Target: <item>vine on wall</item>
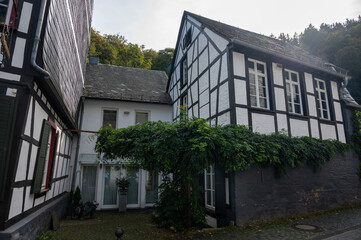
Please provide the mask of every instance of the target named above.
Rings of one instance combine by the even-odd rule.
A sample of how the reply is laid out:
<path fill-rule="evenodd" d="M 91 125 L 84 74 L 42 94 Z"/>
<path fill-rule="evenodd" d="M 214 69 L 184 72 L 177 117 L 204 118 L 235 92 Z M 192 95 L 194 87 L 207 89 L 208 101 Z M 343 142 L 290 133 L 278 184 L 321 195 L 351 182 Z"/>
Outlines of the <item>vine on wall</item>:
<path fill-rule="evenodd" d="M 353 132 L 351 136 L 352 141 L 353 143 L 353 147 L 356 152 L 359 156 L 360 160 L 360 165 L 358 171 L 358 175 L 361 182 L 361 111 L 359 110 L 355 110 L 353 118 Z"/>
<path fill-rule="evenodd" d="M 350 146 L 334 140 L 322 140 L 309 137 L 294 138 L 278 133 L 267 135 L 252 132 L 246 126 L 235 125 L 217 126 L 213 127 L 208 125 L 206 120 L 181 118 L 179 122 L 147 122 L 143 124 L 121 129 L 113 129 L 109 127 L 102 128 L 97 135 L 97 140 L 95 148 L 96 152 L 106 159 L 113 159 L 120 158 L 127 159 L 128 163 L 152 172 L 159 172 L 165 176 L 172 174 L 172 180 L 166 179 L 161 186 L 159 200 L 156 206 L 155 220 L 162 227 L 171 227 L 177 230 L 184 230 L 194 226 L 201 226 L 205 221 L 204 206 L 202 202 L 202 192 L 199 186 L 199 175 L 212 164 L 217 163 L 229 171 L 244 171 L 256 166 L 273 167 L 278 175 L 287 174 L 287 169 L 307 165 L 316 170 L 332 158 L 336 152 L 344 152 Z"/>

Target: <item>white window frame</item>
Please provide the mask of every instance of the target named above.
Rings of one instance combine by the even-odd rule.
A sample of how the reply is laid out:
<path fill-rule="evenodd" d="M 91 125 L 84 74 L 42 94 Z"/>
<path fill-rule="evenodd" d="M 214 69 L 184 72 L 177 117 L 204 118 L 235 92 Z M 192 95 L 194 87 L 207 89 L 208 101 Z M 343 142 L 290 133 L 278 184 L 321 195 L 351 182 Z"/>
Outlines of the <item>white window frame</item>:
<path fill-rule="evenodd" d="M 113 126 L 114 129 L 118 128 L 118 120 L 119 118 L 118 113 L 118 109 L 110 108 L 102 108 L 101 126 L 99 127 L 103 127 L 104 121 L 104 111 L 115 111 L 116 113 L 116 126 Z"/>
<path fill-rule="evenodd" d="M 135 110 L 134 121 L 135 125 L 138 124 L 136 120 L 137 120 L 136 117 L 137 113 L 147 113 L 148 115 L 148 120 L 146 121 L 150 121 L 150 111 L 142 110 Z"/>
<path fill-rule="evenodd" d="M 247 67 L 249 75 L 253 74 L 255 77 L 255 85 L 256 95 L 251 95 L 251 92 L 249 92 L 250 97 L 255 96 L 256 98 L 256 106 L 252 106 L 251 104 L 252 104 L 250 100 L 250 103 L 251 107 L 255 107 L 265 109 L 270 109 L 269 92 L 268 82 L 267 71 L 267 64 L 264 62 L 249 58 L 248 57 L 248 62 L 253 62 L 255 67 L 255 69 L 250 69 L 247 64 Z M 261 107 L 260 104 L 259 83 L 258 85 L 258 76 L 264 77 L 265 79 L 265 86 L 264 86 L 266 89 L 266 107 Z M 260 64 L 264 66 L 264 73 L 257 72 L 257 64 Z M 250 80 L 250 76 L 249 79 L 249 84 L 251 84 Z"/>
<path fill-rule="evenodd" d="M 206 168 L 204 171 L 204 180 L 205 198 L 205 207 L 209 209 L 214 210 L 215 208 L 215 181 L 213 181 L 213 179 L 215 180 L 215 165 L 211 165 L 208 170 Z M 211 195 L 211 205 L 207 204 L 208 201 L 207 192 L 211 192 L 210 197 Z M 210 179 L 210 188 L 207 188 L 207 175 L 209 175 Z"/>
<path fill-rule="evenodd" d="M 292 113 L 297 114 L 303 115 L 302 93 L 301 91 L 299 74 L 298 72 L 287 69 L 285 69 L 285 74 L 288 74 L 288 81 L 287 78 L 285 79 L 286 83 L 286 90 L 288 107 L 291 103 L 292 109 L 287 108 L 289 109 L 287 110 Z M 298 88 L 300 103 L 300 112 L 296 112 L 295 110 L 294 95 L 297 93 L 294 93 L 293 88 L 294 87 Z M 291 76 L 292 73 L 296 74 L 297 78 L 297 82 L 292 81 Z M 290 92 L 287 91 L 287 84 L 291 85 L 290 86 Z M 289 102 L 288 97 L 290 93 L 291 101 L 292 102 Z"/>
<path fill-rule="evenodd" d="M 5 20 L 2 24 L 0 21 L 0 24 L 5 25 L 9 25 L 10 20 L 13 7 L 13 0 L 9 0 L 9 1 L 8 5 L 4 4 L 1 4 L 0 2 L 0 6 L 3 7 L 7 7 L 6 16 L 5 15 Z"/>
<path fill-rule="evenodd" d="M 319 117 L 321 118 L 330 120 L 331 119 L 329 105 L 327 91 L 327 87 L 326 82 L 327 81 L 316 78 L 314 79 L 316 84 L 315 83 L 316 95 L 316 100 L 317 100 L 319 105 L 318 107 Z M 321 93 L 325 93 L 326 109 L 323 108 L 322 104 Z M 323 82 L 324 86 L 324 89 L 321 89 L 320 86 L 320 82 Z M 325 111 L 323 110 L 327 110 L 327 118 L 325 118 L 323 112 Z"/>

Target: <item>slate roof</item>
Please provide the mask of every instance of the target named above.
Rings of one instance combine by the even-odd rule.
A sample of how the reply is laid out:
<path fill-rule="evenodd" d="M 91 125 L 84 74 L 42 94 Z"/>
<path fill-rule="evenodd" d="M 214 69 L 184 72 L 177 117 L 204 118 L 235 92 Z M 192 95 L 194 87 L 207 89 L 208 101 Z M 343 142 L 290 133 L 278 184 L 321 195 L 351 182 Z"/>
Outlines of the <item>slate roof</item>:
<path fill-rule="evenodd" d="M 165 72 L 160 71 L 140 69 L 117 66 L 100 64 L 94 65 L 88 64 L 87 66 L 85 80 L 83 95 L 88 98 L 109 99 L 141 102 L 156 103 L 171 104 L 170 96 L 166 93 L 167 77 Z"/>
<path fill-rule="evenodd" d="M 224 37 L 228 40 L 236 44 L 252 48 L 291 60 L 316 68 L 320 68 L 320 69 L 339 76 L 344 77 L 346 73 L 346 70 L 337 67 L 325 61 L 318 57 L 313 55 L 306 51 L 298 47 L 274 38 L 266 36 L 252 32 L 232 26 L 210 19 L 185 11 L 184 15 L 189 15 L 210 29 Z"/>

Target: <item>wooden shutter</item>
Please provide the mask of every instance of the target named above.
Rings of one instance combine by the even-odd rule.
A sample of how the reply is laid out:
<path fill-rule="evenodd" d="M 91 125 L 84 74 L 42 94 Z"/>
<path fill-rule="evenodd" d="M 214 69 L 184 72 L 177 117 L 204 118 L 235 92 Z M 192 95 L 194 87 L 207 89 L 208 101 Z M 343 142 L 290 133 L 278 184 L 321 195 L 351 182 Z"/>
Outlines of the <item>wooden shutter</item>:
<path fill-rule="evenodd" d="M 37 156 L 36 165 L 34 171 L 33 182 L 32 189 L 31 193 L 40 193 L 44 171 L 45 163 L 46 160 L 47 162 L 46 155 L 47 155 L 48 143 L 51 130 L 51 124 L 47 121 L 44 118 L 43 122 L 40 139 L 40 147 L 39 147 Z"/>
<path fill-rule="evenodd" d="M 9 154 L 11 145 L 11 141 L 13 132 L 13 127 L 15 107 L 15 99 L 11 97 L 0 96 L 0 201 L 2 201 L 4 197 L 4 193 L 7 176 L 9 161 Z"/>
<path fill-rule="evenodd" d="M 52 162 L 49 175 L 50 176 L 49 179 L 49 183 L 48 188 L 51 189 L 53 177 L 54 168 L 55 164 L 56 155 L 57 151 L 57 147 L 59 138 L 59 133 L 57 133 L 56 136 L 55 141 L 53 154 L 52 158 Z"/>

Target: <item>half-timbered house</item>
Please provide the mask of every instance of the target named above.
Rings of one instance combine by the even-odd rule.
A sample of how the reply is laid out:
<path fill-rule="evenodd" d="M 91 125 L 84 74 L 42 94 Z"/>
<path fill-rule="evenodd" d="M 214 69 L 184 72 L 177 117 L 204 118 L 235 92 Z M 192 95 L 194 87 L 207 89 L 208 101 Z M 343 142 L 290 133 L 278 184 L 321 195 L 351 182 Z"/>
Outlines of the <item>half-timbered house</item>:
<path fill-rule="evenodd" d="M 0 239 L 32 239 L 41 231 L 47 228 L 52 218 L 54 224 L 66 209 L 72 179 L 73 151 L 76 138 L 69 129 L 77 129 L 78 105 L 82 92 L 86 59 L 90 38 L 90 26 L 93 0 L 82 1 L 58 0 L 54 1 L 40 0 L 8 0 L 0 2 L 1 53 L 0 58 L 1 63 L 0 74 Z"/>
<path fill-rule="evenodd" d="M 334 139 L 344 142 L 349 142 L 349 121 L 347 106 L 359 107 L 345 88 L 348 80 L 347 72 L 297 47 L 273 38 L 251 32 L 187 12 L 185 12 L 181 23 L 167 89 L 173 101 L 173 120 L 177 120 L 180 114 L 179 105 L 187 106 L 188 116 L 207 119 L 211 125 L 239 124 L 248 126 L 254 131 L 266 134 L 281 131 L 293 137 L 306 136 L 324 139 Z M 358 158 L 351 151 L 343 161 L 339 158 L 325 166 L 321 173 L 315 174 L 307 168 L 293 171 L 289 180 L 275 180 L 271 171 L 267 169 L 253 170 L 246 173 L 228 173 L 216 165 L 204 172 L 205 203 L 208 213 L 207 219 L 210 225 L 221 226 L 233 221 L 239 224 L 255 219 L 281 216 L 350 203 L 360 195 L 357 173 Z"/>
<path fill-rule="evenodd" d="M 98 158 L 97 154 L 94 149 L 96 139 L 90 137 L 103 126 L 110 125 L 114 128 L 123 128 L 150 121 L 172 121 L 171 115 L 172 111 L 171 100 L 166 92 L 167 78 L 165 72 L 99 64 L 95 60 L 93 65 L 88 63 L 85 80 L 85 85 L 82 103 L 81 131 L 75 177 L 77 186 L 81 189 L 83 201 L 91 201 L 96 200 L 99 204 L 98 209 L 114 209 L 118 207 L 118 189 L 116 185 L 116 180 L 122 177 L 127 177 L 130 181 L 127 198 L 127 208 L 142 208 L 152 206 L 158 197 L 157 188 L 161 180 L 159 174 L 153 174 L 141 169 L 130 169 L 125 166 L 121 159 L 111 161 Z"/>

